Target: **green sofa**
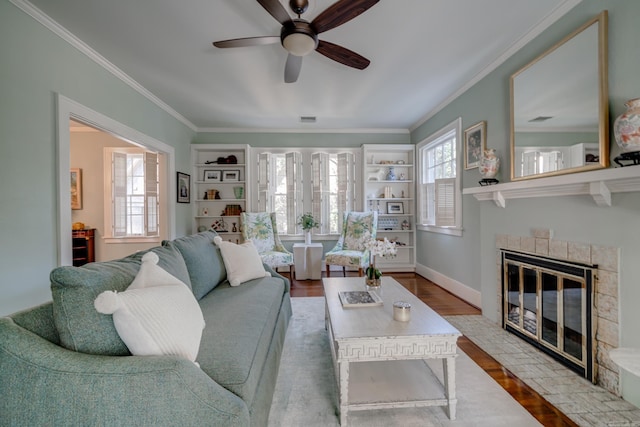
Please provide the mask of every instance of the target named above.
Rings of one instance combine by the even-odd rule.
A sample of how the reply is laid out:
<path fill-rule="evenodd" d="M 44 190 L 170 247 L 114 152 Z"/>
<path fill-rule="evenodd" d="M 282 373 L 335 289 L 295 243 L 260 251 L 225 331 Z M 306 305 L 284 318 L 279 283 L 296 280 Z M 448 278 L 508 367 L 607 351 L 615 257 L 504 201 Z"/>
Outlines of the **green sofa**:
<path fill-rule="evenodd" d="M 248 281 L 236 287 L 229 286 L 223 261 L 218 248 L 213 244 L 214 232 L 210 231 L 165 242 L 152 250 L 158 254 L 160 266 L 189 285 L 199 303 L 206 323 L 196 361 L 200 367 L 186 359 L 172 356 L 132 356 L 117 334 L 110 316 L 98 313 L 93 306 L 93 300 L 104 290 L 124 291 L 137 273 L 143 253 L 137 253 L 119 260 L 88 264 L 82 267 L 58 267 L 51 272 L 51 284 L 53 301 L 0 319 L 0 425 L 5 426 L 260 426 L 266 425 L 273 396 L 285 335 L 291 316 L 290 281 L 264 266 L 273 276 Z"/>

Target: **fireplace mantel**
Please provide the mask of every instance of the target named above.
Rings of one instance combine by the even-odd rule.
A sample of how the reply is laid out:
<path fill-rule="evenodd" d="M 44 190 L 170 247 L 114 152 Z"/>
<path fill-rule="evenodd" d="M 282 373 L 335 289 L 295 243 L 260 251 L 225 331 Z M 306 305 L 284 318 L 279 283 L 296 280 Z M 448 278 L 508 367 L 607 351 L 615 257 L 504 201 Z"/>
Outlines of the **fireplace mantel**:
<path fill-rule="evenodd" d="M 640 192 L 640 166 L 630 166 L 622 168 L 612 168 L 586 172 L 520 181 L 509 182 L 495 185 L 467 188 L 463 189 L 463 194 L 473 195 L 478 201 L 493 201 L 497 206 L 505 208 L 507 199 L 580 195 L 590 195 L 598 206 L 611 206 L 611 193 L 626 192 Z"/>

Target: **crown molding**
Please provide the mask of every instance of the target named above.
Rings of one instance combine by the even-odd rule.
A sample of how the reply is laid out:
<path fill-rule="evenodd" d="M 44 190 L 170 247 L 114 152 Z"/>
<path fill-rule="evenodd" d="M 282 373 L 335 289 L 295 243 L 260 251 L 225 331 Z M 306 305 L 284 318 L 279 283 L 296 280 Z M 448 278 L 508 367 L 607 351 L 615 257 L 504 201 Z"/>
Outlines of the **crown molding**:
<path fill-rule="evenodd" d="M 477 74 L 464 85 L 441 103 L 429 112 L 421 119 L 409 128 L 410 133 L 414 131 L 423 124 L 477 83 L 505 62 L 509 58 L 525 46 L 582 1 L 583 0 L 565 0 L 537 24 L 530 29 L 526 34 L 515 42 L 505 50 L 505 52 Z"/>
<path fill-rule="evenodd" d="M 186 118 L 172 108 L 144 87 L 81 40 L 28 1 L 24 0 L 8 0 L 21 10 L 85 55 L 146 98 L 195 132 L 197 131 L 197 127 Z"/>
<path fill-rule="evenodd" d="M 327 134 L 408 134 L 410 133 L 409 129 L 403 128 L 356 128 L 350 129 L 344 128 L 330 129 L 312 128 L 314 129 L 294 128 L 219 128 L 198 128 L 198 133 L 274 133 Z"/>

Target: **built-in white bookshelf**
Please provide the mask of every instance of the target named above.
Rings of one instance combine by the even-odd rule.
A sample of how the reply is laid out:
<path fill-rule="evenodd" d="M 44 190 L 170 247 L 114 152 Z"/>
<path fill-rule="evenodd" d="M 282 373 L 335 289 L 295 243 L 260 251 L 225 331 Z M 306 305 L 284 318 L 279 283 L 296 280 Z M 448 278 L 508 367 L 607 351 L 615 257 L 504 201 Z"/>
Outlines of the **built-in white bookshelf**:
<path fill-rule="evenodd" d="M 214 229 L 226 240 L 238 243 L 242 242 L 242 236 L 240 230 L 240 212 L 247 211 L 247 202 L 249 195 L 250 170 L 247 164 L 249 149 L 249 145 L 227 144 L 193 144 L 192 149 L 192 160 L 193 170 L 192 181 L 193 217 L 193 233 L 210 229 Z"/>
<path fill-rule="evenodd" d="M 396 241 L 398 250 L 396 258 L 386 259 L 376 259 L 376 267 L 389 272 L 415 271 L 416 259 L 415 206 L 415 146 L 411 144 L 363 144 L 363 179 L 364 211 L 378 211 L 378 222 L 377 237 Z"/>

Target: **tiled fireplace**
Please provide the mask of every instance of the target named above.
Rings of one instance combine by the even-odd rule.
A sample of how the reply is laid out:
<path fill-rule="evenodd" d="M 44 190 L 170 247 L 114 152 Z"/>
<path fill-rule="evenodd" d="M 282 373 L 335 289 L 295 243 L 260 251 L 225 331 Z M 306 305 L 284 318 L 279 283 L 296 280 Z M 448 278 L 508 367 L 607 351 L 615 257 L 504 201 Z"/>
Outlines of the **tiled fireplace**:
<path fill-rule="evenodd" d="M 555 358 L 564 362 L 570 367 L 614 394 L 619 395 L 619 379 L 617 366 L 609 358 L 609 350 L 618 347 L 618 272 L 619 248 L 552 239 L 552 231 L 547 229 L 532 229 L 532 236 L 520 236 L 501 234 L 496 236 L 498 280 L 498 319 L 504 319 L 503 326 L 508 330 L 540 347 Z M 568 319 L 566 332 L 559 326 L 557 338 L 550 330 L 555 330 L 555 315 L 544 317 L 537 313 L 543 311 L 543 304 L 563 303 L 563 299 L 543 301 L 541 290 L 544 282 L 553 284 L 546 286 L 567 286 L 567 291 L 562 295 L 581 295 L 583 313 L 579 315 L 583 326 L 576 329 Z M 520 296 L 520 305 L 514 297 L 503 299 L 503 277 L 509 278 L 503 275 L 505 254 L 510 254 L 511 281 L 529 274 L 528 283 L 538 283 L 538 307 L 534 308 L 535 290 L 529 289 L 525 296 Z M 576 339 L 570 336 L 579 328 L 587 338 L 582 348 L 575 348 Z M 543 265 L 537 279 L 533 276 L 538 267 L 529 267 L 537 260 L 542 260 Z M 554 267 L 567 268 L 564 274 L 561 270 L 556 278 L 552 278 Z M 583 282 L 579 277 L 579 268 L 585 268 Z M 563 307 L 559 307 L 559 316 L 577 318 L 577 316 L 563 316 Z M 566 345 L 568 353 L 563 355 L 557 349 L 563 350 Z M 580 361 L 584 362 L 584 372 L 580 372 Z M 598 265 L 592 273 L 588 268 L 592 265 Z M 544 328 L 545 323 L 554 326 Z M 540 342 L 535 341 L 536 334 Z M 537 321 L 531 322 L 537 316 Z M 591 349 L 591 336 L 593 340 Z"/>

